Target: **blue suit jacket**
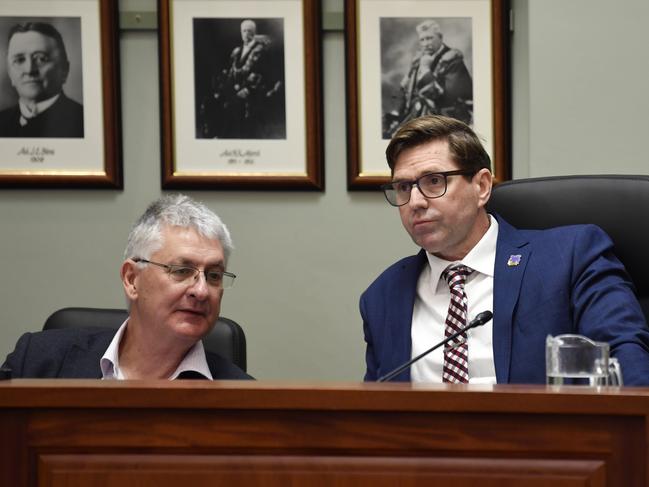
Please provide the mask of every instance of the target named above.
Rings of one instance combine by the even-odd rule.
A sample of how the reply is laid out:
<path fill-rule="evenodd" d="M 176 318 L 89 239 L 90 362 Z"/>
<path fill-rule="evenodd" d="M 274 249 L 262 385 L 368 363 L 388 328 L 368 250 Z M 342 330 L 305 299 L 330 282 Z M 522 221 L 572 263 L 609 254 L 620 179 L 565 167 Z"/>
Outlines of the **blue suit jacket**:
<path fill-rule="evenodd" d="M 55 329 L 33 333 L 25 333 L 19 339 L 13 352 L 9 354 L 4 365 L 12 370 L 11 378 L 102 378 L 100 360 L 118 330 L 95 327 L 79 328 Z M 214 380 L 222 380 L 227 379 L 244 380 L 253 378 L 238 367 L 219 355 L 206 351 L 207 363 Z M 179 378 L 204 378 L 202 375 L 188 371 L 181 374 Z"/>
<path fill-rule="evenodd" d="M 612 241 L 599 227 L 592 225 L 577 225 L 544 230 L 518 230 L 496 215 L 499 225 L 494 273 L 493 308 L 493 349 L 497 383 L 545 383 L 545 340 L 547 335 L 578 333 L 610 344 L 611 354 L 620 360 L 625 385 L 649 385 L 649 330 L 624 267 L 614 255 Z M 361 297 L 360 306 L 367 346 L 365 380 L 373 381 L 411 359 L 411 325 L 418 277 L 428 260 L 423 249 L 417 255 L 405 258 L 385 270 L 370 286 Z M 520 264 L 513 266 L 507 264 L 511 255 L 521 255 Z M 409 369 L 394 379 L 409 382 L 410 374 Z"/>

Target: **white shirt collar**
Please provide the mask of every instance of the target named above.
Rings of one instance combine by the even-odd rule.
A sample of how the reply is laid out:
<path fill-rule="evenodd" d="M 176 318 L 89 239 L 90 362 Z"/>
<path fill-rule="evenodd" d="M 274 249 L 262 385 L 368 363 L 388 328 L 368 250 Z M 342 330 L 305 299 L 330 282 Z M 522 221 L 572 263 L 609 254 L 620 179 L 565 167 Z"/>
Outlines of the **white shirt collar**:
<path fill-rule="evenodd" d="M 100 365 L 103 379 L 123 380 L 126 379 L 119 366 L 119 345 L 128 322 L 128 319 L 121 325 L 100 361 Z M 207 363 L 204 347 L 200 339 L 191 347 L 175 370 L 169 378 L 171 380 L 176 379 L 182 372 L 193 371 L 198 373 L 210 380 L 213 379 Z"/>
<path fill-rule="evenodd" d="M 498 222 L 492 215 L 488 215 L 490 222 L 490 226 L 479 241 L 469 252 L 464 258 L 458 261 L 448 261 L 435 256 L 428 252 L 426 253 L 431 271 L 431 282 L 435 283 L 439 281 L 444 270 L 452 263 L 464 264 L 474 270 L 490 277 L 494 276 L 494 258 L 496 249 L 498 230 Z"/>
<path fill-rule="evenodd" d="M 60 93 L 46 100 L 36 103 L 32 105 L 28 105 L 23 99 L 19 99 L 19 107 L 21 114 L 21 124 L 27 124 L 28 120 L 35 117 L 49 108 L 57 101 L 60 96 Z"/>

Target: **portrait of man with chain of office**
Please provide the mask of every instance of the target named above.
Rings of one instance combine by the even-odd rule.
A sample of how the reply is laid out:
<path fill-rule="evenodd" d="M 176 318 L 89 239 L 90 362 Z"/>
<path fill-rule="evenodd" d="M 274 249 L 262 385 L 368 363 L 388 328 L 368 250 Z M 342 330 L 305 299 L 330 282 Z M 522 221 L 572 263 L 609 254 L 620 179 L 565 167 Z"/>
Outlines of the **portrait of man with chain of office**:
<path fill-rule="evenodd" d="M 434 114 L 452 117 L 471 125 L 473 121 L 473 54 L 472 21 L 471 17 L 381 17 L 380 22 L 381 61 L 382 137 L 388 140 L 400 125 L 413 118 Z"/>
<path fill-rule="evenodd" d="M 194 56 L 196 107 L 196 138 L 241 139 L 286 139 L 286 122 L 284 56 L 284 24 L 282 18 L 195 18 L 193 22 L 194 34 Z"/>

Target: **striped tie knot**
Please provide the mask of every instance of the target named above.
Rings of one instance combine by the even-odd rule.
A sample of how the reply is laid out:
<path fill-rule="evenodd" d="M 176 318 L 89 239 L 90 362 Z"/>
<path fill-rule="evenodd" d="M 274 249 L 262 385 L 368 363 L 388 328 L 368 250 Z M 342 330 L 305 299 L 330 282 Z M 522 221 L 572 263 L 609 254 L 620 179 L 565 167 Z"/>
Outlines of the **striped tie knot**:
<path fill-rule="evenodd" d="M 464 265 L 454 265 L 452 264 L 443 271 L 442 276 L 446 281 L 451 289 L 456 288 L 459 286 L 463 287 L 465 283 L 467 278 L 474 270 Z"/>

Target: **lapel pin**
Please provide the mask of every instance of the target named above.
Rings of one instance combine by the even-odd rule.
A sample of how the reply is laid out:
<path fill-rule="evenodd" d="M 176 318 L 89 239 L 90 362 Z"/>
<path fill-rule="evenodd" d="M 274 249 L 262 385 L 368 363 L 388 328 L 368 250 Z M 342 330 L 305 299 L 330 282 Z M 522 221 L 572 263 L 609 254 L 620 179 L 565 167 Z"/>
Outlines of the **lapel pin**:
<path fill-rule="evenodd" d="M 521 260 L 521 255 L 510 255 L 508 262 L 507 260 L 507 265 L 511 267 L 512 266 L 517 266 L 520 264 Z"/>

